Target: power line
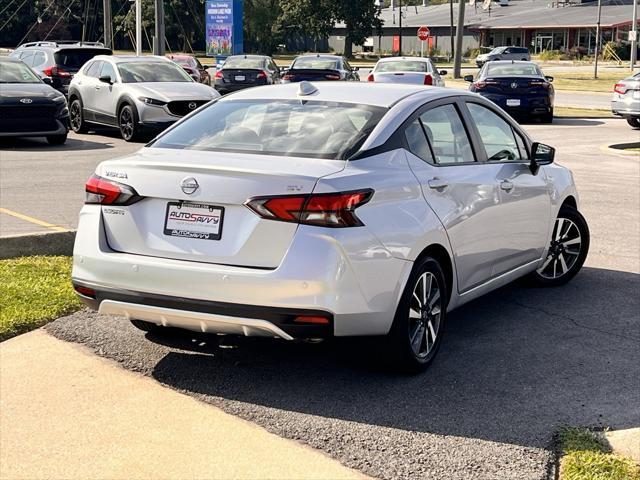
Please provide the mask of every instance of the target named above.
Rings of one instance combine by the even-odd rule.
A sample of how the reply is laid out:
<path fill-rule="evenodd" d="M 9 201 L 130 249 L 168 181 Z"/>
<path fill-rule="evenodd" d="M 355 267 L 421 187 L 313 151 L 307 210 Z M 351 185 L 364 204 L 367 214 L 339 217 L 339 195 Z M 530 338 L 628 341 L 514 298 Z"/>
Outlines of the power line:
<path fill-rule="evenodd" d="M 1 15 L 17 0 L 11 0 L 7 6 L 1 11 L 0 10 L 0 15 Z"/>
<path fill-rule="evenodd" d="M 0 27 L 0 31 L 2 31 L 5 26 L 16 16 L 19 11 L 24 5 L 27 1 L 28 0 L 24 0 L 22 3 L 3 25 Z"/>
<path fill-rule="evenodd" d="M 47 39 L 52 32 L 64 18 L 71 10 L 71 6 L 78 0 L 71 0 L 71 1 L 66 9 L 60 17 L 46 35 L 43 40 L 47 40 Z"/>

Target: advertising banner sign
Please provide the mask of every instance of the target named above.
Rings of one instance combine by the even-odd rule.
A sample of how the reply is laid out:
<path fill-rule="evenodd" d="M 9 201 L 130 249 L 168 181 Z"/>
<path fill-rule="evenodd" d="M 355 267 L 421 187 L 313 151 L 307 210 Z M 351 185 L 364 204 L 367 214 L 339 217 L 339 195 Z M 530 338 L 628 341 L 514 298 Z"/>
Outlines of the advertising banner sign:
<path fill-rule="evenodd" d="M 234 22 L 233 9 L 234 0 L 207 0 L 205 5 L 206 25 L 206 52 L 207 56 L 225 55 L 231 55 L 233 52 L 233 26 Z"/>

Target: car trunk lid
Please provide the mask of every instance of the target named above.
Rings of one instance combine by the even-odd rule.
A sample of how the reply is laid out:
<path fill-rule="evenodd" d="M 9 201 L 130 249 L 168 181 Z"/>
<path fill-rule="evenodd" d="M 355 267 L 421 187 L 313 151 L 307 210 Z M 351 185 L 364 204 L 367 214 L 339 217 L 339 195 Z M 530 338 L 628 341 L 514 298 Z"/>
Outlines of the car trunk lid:
<path fill-rule="evenodd" d="M 143 150 L 129 159 L 103 163 L 98 175 L 128 185 L 144 198 L 131 205 L 123 207 L 103 206 L 102 211 L 108 244 L 114 251 L 173 259 L 258 268 L 277 268 L 288 249 L 298 224 L 262 219 L 243 204 L 251 197 L 311 193 L 318 179 L 344 169 L 345 161 L 215 152 L 189 151 L 187 156 L 184 150 L 152 148 Z"/>

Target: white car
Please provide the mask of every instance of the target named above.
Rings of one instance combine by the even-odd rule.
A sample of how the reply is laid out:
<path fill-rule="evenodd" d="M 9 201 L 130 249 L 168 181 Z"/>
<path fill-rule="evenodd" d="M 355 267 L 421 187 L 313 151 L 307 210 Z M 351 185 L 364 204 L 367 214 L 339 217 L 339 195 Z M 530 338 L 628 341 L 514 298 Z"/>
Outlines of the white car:
<path fill-rule="evenodd" d="M 438 71 L 430 58 L 422 57 L 390 57 L 380 59 L 375 66 L 367 78 L 367 82 L 413 84 L 442 87 L 446 86 L 442 76 L 447 74 L 447 70 L 442 70 Z"/>
<path fill-rule="evenodd" d="M 531 141 L 525 132 L 495 104 L 465 91 L 402 85 L 304 82 L 248 89 L 220 99 L 183 120 L 133 155 L 101 163 L 86 184 L 86 203 L 81 212 L 74 250 L 73 285 L 84 301 L 102 313 L 123 315 L 144 331 L 160 331 L 169 326 L 204 332 L 275 337 L 286 340 L 338 336 L 382 336 L 387 351 L 381 354 L 410 370 L 422 370 L 433 360 L 442 339 L 447 312 L 526 274 L 538 285 L 562 285 L 580 271 L 590 244 L 588 226 L 578 210 L 578 197 L 570 170 L 553 163 L 554 149 Z"/>
<path fill-rule="evenodd" d="M 119 129 L 123 139 L 127 141 L 136 141 L 146 132 L 157 133 L 213 99 L 221 95 L 211 87 L 195 81 L 184 69 L 166 57 L 152 56 L 114 56 L 98 55 L 86 63 L 74 77 L 68 88 L 70 127 L 77 133 L 85 133 L 94 125 L 112 126 Z"/>

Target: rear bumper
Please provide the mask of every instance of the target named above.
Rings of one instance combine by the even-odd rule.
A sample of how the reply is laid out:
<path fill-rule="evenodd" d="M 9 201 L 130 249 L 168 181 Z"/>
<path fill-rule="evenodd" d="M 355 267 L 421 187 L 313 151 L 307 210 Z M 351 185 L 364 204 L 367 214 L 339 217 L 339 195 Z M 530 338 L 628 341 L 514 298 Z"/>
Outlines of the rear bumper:
<path fill-rule="evenodd" d="M 216 81 L 214 88 L 222 95 L 238 91 L 257 86 L 263 86 L 267 84 L 266 81 L 262 81 L 253 83 L 242 84 L 220 83 Z"/>
<path fill-rule="evenodd" d="M 215 264 L 162 258 L 115 252 L 107 244 L 100 206 L 86 205 L 81 211 L 74 249 L 73 283 L 95 289 L 96 299 L 84 299 L 94 308 L 102 310 L 101 301 L 107 300 L 168 309 L 172 312 L 163 312 L 166 318 L 174 318 L 168 324 L 192 330 L 213 332 L 228 333 L 228 322 L 236 322 L 234 333 L 243 331 L 242 327 L 254 328 L 245 321 L 263 320 L 271 323 L 293 337 L 308 337 L 364 335 L 381 335 L 389 331 L 401 292 L 412 268 L 412 262 L 392 257 L 366 228 L 334 229 L 300 226 L 286 254 L 276 269 L 264 269 Z M 294 325 L 292 319 L 298 315 L 324 316 L 330 320 L 328 329 Z M 214 317 L 206 320 L 196 313 L 223 316 L 227 326 L 223 329 Z M 128 307 L 131 319 L 140 314 L 138 307 Z M 158 323 L 159 313 L 154 311 L 146 319 Z"/>
<path fill-rule="evenodd" d="M 630 99 L 613 100 L 611 103 L 611 109 L 613 114 L 626 117 L 629 116 L 640 116 L 640 100 L 630 98 Z"/>
<path fill-rule="evenodd" d="M 553 107 L 553 101 L 551 97 L 547 96 L 534 96 L 530 97 L 514 96 L 491 94 L 483 94 L 478 92 L 484 97 L 498 105 L 504 110 L 515 116 L 530 115 L 543 115 L 549 113 Z M 520 100 L 520 106 L 511 106 L 507 105 L 507 99 L 515 99 Z"/>

